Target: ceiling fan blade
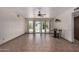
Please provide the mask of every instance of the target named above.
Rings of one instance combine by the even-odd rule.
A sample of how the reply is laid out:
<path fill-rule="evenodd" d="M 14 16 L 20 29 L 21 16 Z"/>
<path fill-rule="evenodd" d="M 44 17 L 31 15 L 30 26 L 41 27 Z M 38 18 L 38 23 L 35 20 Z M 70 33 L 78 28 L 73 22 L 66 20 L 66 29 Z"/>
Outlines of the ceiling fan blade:
<path fill-rule="evenodd" d="M 45 15 L 47 14 L 43 14 L 41 15 Z"/>

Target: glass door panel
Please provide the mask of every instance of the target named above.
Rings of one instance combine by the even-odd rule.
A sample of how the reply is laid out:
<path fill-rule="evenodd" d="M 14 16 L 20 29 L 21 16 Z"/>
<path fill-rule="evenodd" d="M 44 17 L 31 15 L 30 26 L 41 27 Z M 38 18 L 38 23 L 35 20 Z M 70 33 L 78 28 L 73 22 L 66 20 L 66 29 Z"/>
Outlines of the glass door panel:
<path fill-rule="evenodd" d="M 29 21 L 29 33 L 33 33 L 33 21 Z"/>
<path fill-rule="evenodd" d="M 49 21 L 46 21 L 46 33 L 50 32 L 49 31 Z"/>
<path fill-rule="evenodd" d="M 42 21 L 42 33 L 45 33 L 45 21 Z"/>
<path fill-rule="evenodd" d="M 41 33 L 41 25 L 40 21 L 35 21 L 35 33 Z"/>

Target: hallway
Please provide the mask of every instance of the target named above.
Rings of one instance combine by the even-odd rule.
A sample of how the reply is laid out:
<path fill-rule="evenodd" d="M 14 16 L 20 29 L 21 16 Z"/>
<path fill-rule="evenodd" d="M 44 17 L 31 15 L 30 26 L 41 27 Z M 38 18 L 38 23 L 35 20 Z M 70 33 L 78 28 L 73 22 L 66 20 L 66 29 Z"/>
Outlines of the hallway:
<path fill-rule="evenodd" d="M 12 40 L 0 46 L 0 51 L 13 52 L 55 52 L 60 51 L 58 52 L 68 51 L 66 52 L 71 51 L 79 51 L 79 42 L 73 43 L 73 44 L 63 39 L 61 39 L 53 38 L 51 34 L 25 34 Z"/>

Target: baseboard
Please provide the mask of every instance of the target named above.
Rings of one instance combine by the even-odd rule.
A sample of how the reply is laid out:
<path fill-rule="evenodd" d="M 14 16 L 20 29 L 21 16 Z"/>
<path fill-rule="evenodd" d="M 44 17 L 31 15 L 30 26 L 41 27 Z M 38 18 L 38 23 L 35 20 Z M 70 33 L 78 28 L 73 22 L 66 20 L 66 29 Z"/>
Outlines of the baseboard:
<path fill-rule="evenodd" d="M 0 45 L 1 46 L 17 38 L 24 35 L 25 33 L 22 34 L 16 37 L 5 42 L 1 44 Z"/>
<path fill-rule="evenodd" d="M 71 43 L 75 43 L 68 40 L 63 37 L 60 37 L 63 39 Z"/>

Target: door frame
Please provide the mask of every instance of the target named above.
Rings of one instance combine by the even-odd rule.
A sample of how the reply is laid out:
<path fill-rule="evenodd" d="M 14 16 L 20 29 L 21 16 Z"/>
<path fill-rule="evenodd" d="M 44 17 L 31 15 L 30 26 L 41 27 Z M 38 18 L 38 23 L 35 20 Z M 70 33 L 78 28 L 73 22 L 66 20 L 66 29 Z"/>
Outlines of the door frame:
<path fill-rule="evenodd" d="M 39 33 L 43 33 L 42 30 L 42 21 L 45 21 L 46 24 L 46 21 L 49 21 L 49 32 L 47 33 L 50 33 L 50 18 L 29 18 L 26 20 L 27 26 L 27 32 L 25 32 L 30 34 L 29 32 L 29 21 L 33 21 L 33 33 L 30 33 L 32 34 Z M 42 32 L 35 32 L 35 21 L 39 21 L 41 22 L 41 24 L 40 31 Z M 45 30 L 44 34 L 45 32 L 46 34 L 46 28 Z M 37 19 L 38 19 L 39 20 L 37 20 Z"/>

